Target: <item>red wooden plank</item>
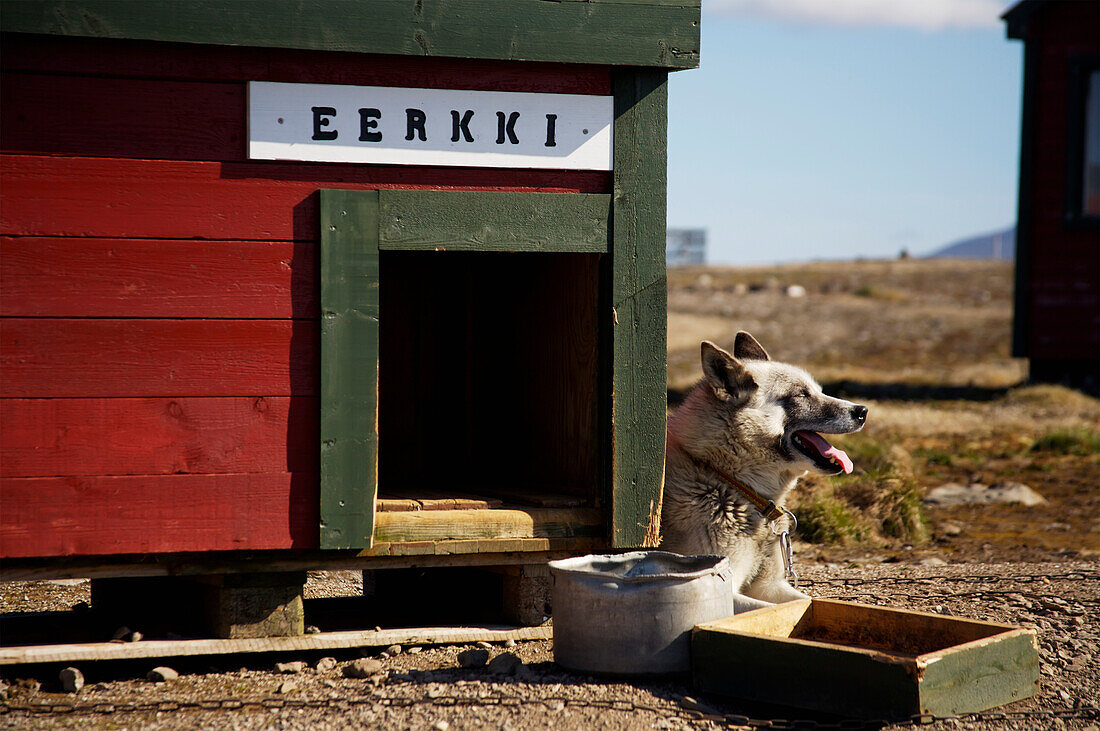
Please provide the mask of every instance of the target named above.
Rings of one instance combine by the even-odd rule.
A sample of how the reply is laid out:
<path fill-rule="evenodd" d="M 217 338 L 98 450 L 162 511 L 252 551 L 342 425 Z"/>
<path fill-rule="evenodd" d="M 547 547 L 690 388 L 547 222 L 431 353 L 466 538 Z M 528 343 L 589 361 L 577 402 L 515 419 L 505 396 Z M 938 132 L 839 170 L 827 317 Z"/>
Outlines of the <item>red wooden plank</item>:
<path fill-rule="evenodd" d="M 0 157 L 0 233 L 12 235 L 230 239 L 247 240 L 316 240 L 318 235 L 317 190 L 323 188 L 365 189 L 392 188 L 600 193 L 610 191 L 610 173 L 594 171 L 559 171 L 276 163 L 167 162 L 139 160 L 6 155 Z"/>
<path fill-rule="evenodd" d="M 165 79 L 239 81 L 253 80 L 486 90 L 608 95 L 612 93 L 609 68 L 593 65 L 394 56 L 281 49 L 242 48 L 68 37 L 51 37 L 5 34 L 0 47 L 0 64 L 4 69 L 59 74 L 73 73 Z"/>
<path fill-rule="evenodd" d="M 318 393 L 319 351 L 318 322 L 310 320 L 97 320 L 8 318 L 0 321 L 0 388 L 4 397 L 31 398 L 76 397 L 311 396 Z"/>
<path fill-rule="evenodd" d="M 4 74 L 0 83 L 0 137 L 4 151 L 89 156 L 216 160 L 246 160 L 247 132 L 246 88 L 243 84 L 229 84 L 28 74 Z"/>
<path fill-rule="evenodd" d="M 204 318 L 318 318 L 317 247 L 311 242 L 226 242 L 131 239 L 25 238 L 0 237 L 0 315 L 26 317 L 181 317 Z"/>
<path fill-rule="evenodd" d="M 319 407 L 317 398 L 257 397 L 253 398 L 63 399 L 6 399 L 0 402 L 0 477 L 44 477 L 48 476 L 314 472 L 318 471 Z"/>
<path fill-rule="evenodd" d="M 276 475 L 175 475 L 122 477 L 0 478 L 0 558 L 233 550 L 306 549 L 317 548 L 318 488 L 316 474 L 284 474 Z"/>

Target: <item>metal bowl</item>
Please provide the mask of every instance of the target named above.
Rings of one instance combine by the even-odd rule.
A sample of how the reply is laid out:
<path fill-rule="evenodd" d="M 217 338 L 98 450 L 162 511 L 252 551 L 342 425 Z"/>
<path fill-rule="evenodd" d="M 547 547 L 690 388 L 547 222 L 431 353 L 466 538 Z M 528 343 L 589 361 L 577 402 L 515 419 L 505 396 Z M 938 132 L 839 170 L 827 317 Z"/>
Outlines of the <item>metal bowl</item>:
<path fill-rule="evenodd" d="M 585 672 L 627 675 L 686 672 L 690 670 L 690 632 L 695 625 L 734 614 L 731 568 L 726 558 L 717 556 L 685 556 L 657 550 L 610 555 L 592 555 L 549 562 L 553 580 L 553 630 L 555 662 L 568 669 Z"/>

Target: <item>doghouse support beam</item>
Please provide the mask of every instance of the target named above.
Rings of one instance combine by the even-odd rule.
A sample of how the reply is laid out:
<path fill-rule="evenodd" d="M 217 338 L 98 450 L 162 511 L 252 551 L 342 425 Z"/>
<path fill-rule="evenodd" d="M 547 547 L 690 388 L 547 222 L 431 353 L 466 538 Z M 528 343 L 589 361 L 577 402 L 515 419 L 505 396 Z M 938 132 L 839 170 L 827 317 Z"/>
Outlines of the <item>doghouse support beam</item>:
<path fill-rule="evenodd" d="M 667 289 L 664 253 L 666 186 L 667 72 L 658 70 L 616 71 L 613 77 L 615 119 L 614 128 L 614 186 L 611 271 L 611 311 L 602 313 L 612 332 L 613 388 L 603 390 L 613 426 L 610 448 L 612 483 L 612 545 L 616 547 L 655 546 L 658 538 L 663 479 L 667 365 L 666 342 Z"/>
<path fill-rule="evenodd" d="M 122 625 L 144 632 L 189 632 L 227 639 L 262 637 L 291 637 L 304 634 L 303 588 L 306 580 L 306 572 L 293 572 L 210 575 L 183 577 L 136 577 L 91 579 L 91 602 L 99 624 L 109 632 Z"/>
<path fill-rule="evenodd" d="M 378 191 L 356 192 L 323 189 L 321 195 L 321 407 L 320 460 L 321 478 L 320 519 L 320 548 L 334 549 L 370 547 L 373 539 L 374 503 L 377 493 L 379 290 Z"/>

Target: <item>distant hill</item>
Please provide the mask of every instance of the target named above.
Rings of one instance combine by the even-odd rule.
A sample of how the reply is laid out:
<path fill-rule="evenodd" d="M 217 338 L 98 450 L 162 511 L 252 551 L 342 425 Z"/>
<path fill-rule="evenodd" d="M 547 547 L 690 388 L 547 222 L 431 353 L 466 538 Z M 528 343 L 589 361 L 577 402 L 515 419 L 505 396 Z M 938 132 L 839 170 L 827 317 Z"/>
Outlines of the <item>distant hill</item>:
<path fill-rule="evenodd" d="M 1015 253 L 1016 228 L 1014 226 L 1003 230 L 970 238 L 951 243 L 925 256 L 924 258 L 953 258 L 1014 260 Z"/>

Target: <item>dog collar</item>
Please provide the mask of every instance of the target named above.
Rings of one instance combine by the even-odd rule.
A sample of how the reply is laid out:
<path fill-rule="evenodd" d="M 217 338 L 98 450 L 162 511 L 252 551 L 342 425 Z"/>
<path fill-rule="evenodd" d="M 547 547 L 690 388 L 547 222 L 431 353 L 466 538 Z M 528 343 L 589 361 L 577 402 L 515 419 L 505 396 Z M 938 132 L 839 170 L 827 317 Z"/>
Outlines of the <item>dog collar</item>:
<path fill-rule="evenodd" d="M 696 458 L 685 451 L 670 434 L 667 442 L 680 447 L 680 451 L 693 461 L 711 471 L 732 487 L 743 497 L 755 507 L 769 525 L 772 531 L 779 539 L 784 567 L 785 578 L 796 588 L 798 587 L 798 577 L 793 566 L 793 554 L 791 538 L 791 532 L 797 528 L 797 518 L 791 511 L 763 497 L 748 485 L 706 462 Z M 790 523 L 781 530 L 777 530 L 775 520 L 786 515 Z"/>
<path fill-rule="evenodd" d="M 790 515 L 790 512 L 762 496 L 751 487 L 743 482 L 727 474 L 708 462 L 698 460 L 684 450 L 681 445 L 680 450 L 692 460 L 701 464 L 718 476 L 732 487 L 751 504 L 756 508 L 766 521 L 770 523 L 785 515 Z M 679 442 L 670 436 L 668 441 L 679 446 Z"/>
<path fill-rule="evenodd" d="M 708 468 L 735 489 L 760 512 L 763 517 L 770 523 L 787 514 L 786 510 L 778 506 L 772 501 L 763 497 L 748 485 L 725 473 L 712 465 L 706 464 Z"/>

